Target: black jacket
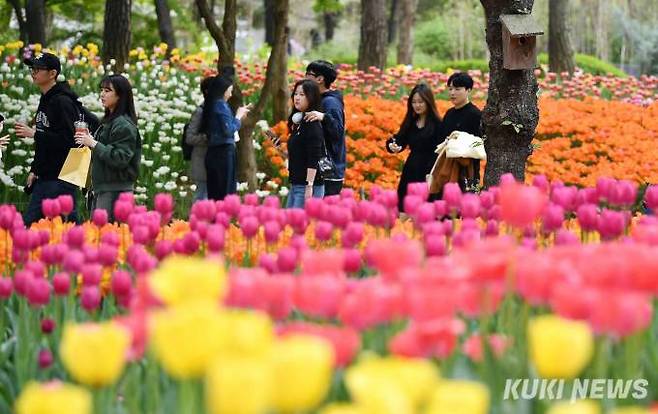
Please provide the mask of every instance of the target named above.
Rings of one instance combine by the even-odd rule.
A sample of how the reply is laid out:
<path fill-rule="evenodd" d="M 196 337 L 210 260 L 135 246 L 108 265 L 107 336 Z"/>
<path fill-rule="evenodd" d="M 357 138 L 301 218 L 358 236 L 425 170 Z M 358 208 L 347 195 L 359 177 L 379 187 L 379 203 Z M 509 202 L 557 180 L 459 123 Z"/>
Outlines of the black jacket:
<path fill-rule="evenodd" d="M 338 91 L 334 90 L 329 90 L 322 94 L 322 105 L 325 115 L 322 124 L 327 150 L 338 170 L 340 177 L 344 177 L 346 166 L 345 122 L 344 105 L 342 94 Z"/>
<path fill-rule="evenodd" d="M 302 122 L 291 135 L 288 141 L 288 156 L 289 180 L 291 184 L 300 185 L 306 185 L 307 169 L 317 169 L 317 163 L 323 155 L 323 148 L 322 143 L 324 138 L 321 123 L 317 121 L 313 122 Z M 322 184 L 323 180 L 318 171 L 313 184 Z"/>
<path fill-rule="evenodd" d="M 31 167 L 31 172 L 35 173 L 39 178 L 48 180 L 57 178 L 70 149 L 75 146 L 74 139 L 74 122 L 79 119 L 81 110 L 77 95 L 70 89 L 66 83 L 58 83 L 45 94 L 41 96 L 36 116 L 36 130 L 34 138 L 35 144 L 35 155 Z"/>

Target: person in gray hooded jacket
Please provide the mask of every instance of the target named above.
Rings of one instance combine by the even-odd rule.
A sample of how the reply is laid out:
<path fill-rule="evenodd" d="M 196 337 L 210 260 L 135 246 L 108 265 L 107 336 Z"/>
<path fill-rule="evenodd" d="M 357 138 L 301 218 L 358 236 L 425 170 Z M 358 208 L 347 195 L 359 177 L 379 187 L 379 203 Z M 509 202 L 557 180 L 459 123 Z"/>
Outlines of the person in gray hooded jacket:
<path fill-rule="evenodd" d="M 185 142 L 193 147 L 190 162 L 190 176 L 196 186 L 194 201 L 203 200 L 208 199 L 207 180 L 207 176 L 205 163 L 205 159 L 208 148 L 208 139 L 207 134 L 201 131 L 201 127 L 203 116 L 203 103 L 196 108 L 192 115 L 188 126 L 185 132 Z M 207 77 L 201 81 L 200 87 L 204 100 L 207 98 L 209 87 L 214 77 Z"/>

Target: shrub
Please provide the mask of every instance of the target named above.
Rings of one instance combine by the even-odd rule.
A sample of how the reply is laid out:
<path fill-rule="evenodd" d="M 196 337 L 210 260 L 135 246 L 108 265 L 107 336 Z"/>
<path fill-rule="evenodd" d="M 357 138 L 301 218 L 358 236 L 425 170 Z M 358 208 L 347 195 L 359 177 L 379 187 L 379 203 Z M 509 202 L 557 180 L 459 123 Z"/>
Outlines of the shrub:
<path fill-rule="evenodd" d="M 575 58 L 576 62 L 576 66 L 583 70 L 584 72 L 596 75 L 606 75 L 609 73 L 615 76 L 622 77 L 627 77 L 626 73 L 612 64 L 601 60 L 593 56 L 582 54 L 576 54 Z M 539 61 L 543 66 L 548 64 L 548 53 L 541 53 L 539 56 Z"/>

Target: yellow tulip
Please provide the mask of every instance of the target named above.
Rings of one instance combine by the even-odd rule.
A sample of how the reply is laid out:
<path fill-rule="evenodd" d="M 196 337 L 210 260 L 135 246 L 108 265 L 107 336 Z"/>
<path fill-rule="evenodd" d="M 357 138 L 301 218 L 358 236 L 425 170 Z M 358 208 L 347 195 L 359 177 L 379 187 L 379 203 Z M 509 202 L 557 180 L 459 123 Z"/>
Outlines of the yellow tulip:
<path fill-rule="evenodd" d="M 163 261 L 161 265 L 150 275 L 149 284 L 155 295 L 169 305 L 174 305 L 203 300 L 207 300 L 218 303 L 226 291 L 226 274 L 223 264 L 217 260 L 203 259 L 179 256 L 173 256 Z"/>
<path fill-rule="evenodd" d="M 267 356 L 263 357 L 254 357 L 230 355 L 223 357 L 217 358 L 208 371 L 206 379 L 206 396 L 208 412 L 212 414 L 256 414 L 265 413 L 270 405 L 273 381 L 271 364 Z"/>
<path fill-rule="evenodd" d="M 222 317 L 227 330 L 231 334 L 226 336 L 222 352 L 247 356 L 260 356 L 270 352 L 274 339 L 274 329 L 271 320 L 267 314 L 255 311 L 239 310 L 235 309 L 222 312 Z"/>
<path fill-rule="evenodd" d="M 583 322 L 574 321 L 551 315 L 536 317 L 528 323 L 528 337 L 530 358 L 540 376 L 544 378 L 556 378 L 571 379 L 577 376 L 587 365 L 592 357 L 594 346 L 593 334 L 589 326 Z"/>
<path fill-rule="evenodd" d="M 319 412 L 319 414 L 369 414 L 368 412 L 358 405 L 354 404 L 344 403 L 332 403 L 323 408 Z"/>
<path fill-rule="evenodd" d="M 91 323 L 81 324 L 67 324 L 64 328 L 60 348 L 60 357 L 67 370 L 78 382 L 95 387 L 100 387 L 113 384 L 121 374 L 125 365 L 127 352 L 131 342 L 131 337 L 127 330 L 115 322 L 106 322 L 98 324 Z"/>
<path fill-rule="evenodd" d="M 592 401 L 584 400 L 580 400 L 573 402 L 565 402 L 557 403 L 550 407 L 547 414 L 600 414 L 601 412 L 599 405 Z"/>
<path fill-rule="evenodd" d="M 198 378 L 204 375 L 209 364 L 218 354 L 221 349 L 225 347 L 226 337 L 231 334 L 227 327 L 218 305 L 207 302 L 198 303 L 175 307 L 152 314 L 150 321 L 150 338 L 151 346 L 156 357 L 168 374 L 177 379 L 183 379 Z"/>
<path fill-rule="evenodd" d="M 275 383 L 273 389 L 273 407 L 276 411 L 285 413 L 311 410 L 323 400 L 329 389 L 332 377 L 334 361 L 334 355 L 332 346 L 324 340 L 315 336 L 299 335 L 288 335 L 274 343 L 272 354 Z"/>
<path fill-rule="evenodd" d="M 30 382 L 25 387 L 16 401 L 16 414 L 92 414 L 92 398 L 90 393 L 84 388 L 59 382 L 44 383 Z"/>
<path fill-rule="evenodd" d="M 454 414 L 458 413 L 479 414 L 485 414 L 489 412 L 490 398 L 488 388 L 482 384 L 477 382 L 460 380 L 443 380 L 436 388 L 432 396 L 426 414 Z"/>
<path fill-rule="evenodd" d="M 388 413 L 410 413 L 426 402 L 431 392 L 439 381 L 438 369 L 429 361 L 421 359 L 416 359 L 390 356 L 392 357 L 380 358 L 376 357 L 363 359 L 357 364 L 347 370 L 346 377 L 346 384 L 354 400 L 371 412 Z"/>

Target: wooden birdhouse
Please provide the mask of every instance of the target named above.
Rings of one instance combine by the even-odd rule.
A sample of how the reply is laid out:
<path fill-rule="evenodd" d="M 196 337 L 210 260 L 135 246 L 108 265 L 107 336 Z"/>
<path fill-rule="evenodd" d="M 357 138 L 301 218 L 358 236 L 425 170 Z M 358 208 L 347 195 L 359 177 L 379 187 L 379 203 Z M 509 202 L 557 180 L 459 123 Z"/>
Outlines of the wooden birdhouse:
<path fill-rule="evenodd" d="M 509 14 L 500 16 L 502 27 L 503 57 L 503 68 L 510 70 L 536 69 L 537 65 L 537 36 L 544 34 L 543 30 L 531 14 Z"/>

